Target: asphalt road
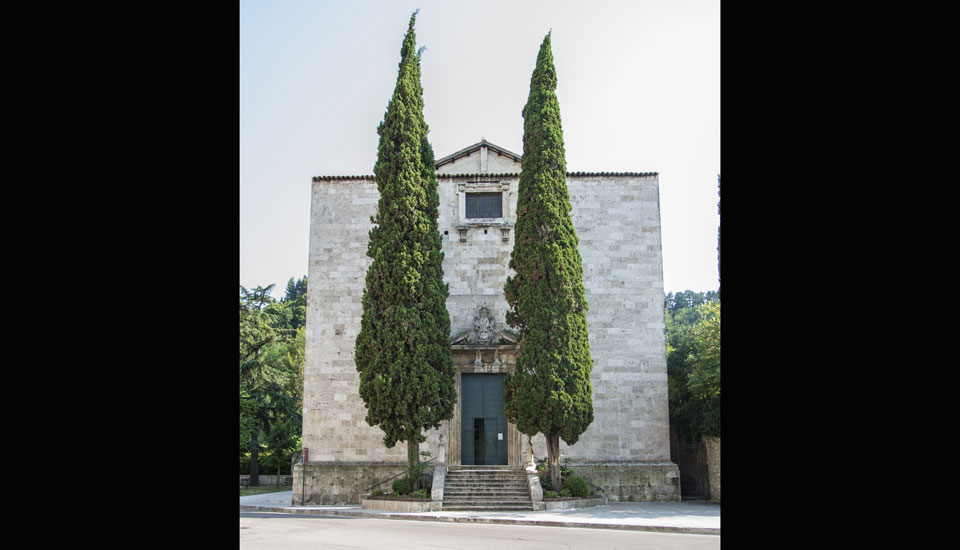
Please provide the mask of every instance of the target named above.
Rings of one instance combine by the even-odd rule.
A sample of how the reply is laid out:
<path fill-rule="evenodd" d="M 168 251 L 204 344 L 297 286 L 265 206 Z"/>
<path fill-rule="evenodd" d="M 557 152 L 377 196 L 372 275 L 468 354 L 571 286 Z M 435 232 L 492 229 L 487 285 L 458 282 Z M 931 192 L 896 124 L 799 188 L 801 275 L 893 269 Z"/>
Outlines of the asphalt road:
<path fill-rule="evenodd" d="M 281 549 L 285 550 L 350 549 L 430 550 L 435 549 L 479 550 L 560 550 L 564 549 L 587 550 L 641 549 L 648 550 L 695 550 L 720 548 L 720 536 L 585 528 L 453 523 L 313 516 L 278 513 L 240 511 L 240 546 L 241 550 Z"/>

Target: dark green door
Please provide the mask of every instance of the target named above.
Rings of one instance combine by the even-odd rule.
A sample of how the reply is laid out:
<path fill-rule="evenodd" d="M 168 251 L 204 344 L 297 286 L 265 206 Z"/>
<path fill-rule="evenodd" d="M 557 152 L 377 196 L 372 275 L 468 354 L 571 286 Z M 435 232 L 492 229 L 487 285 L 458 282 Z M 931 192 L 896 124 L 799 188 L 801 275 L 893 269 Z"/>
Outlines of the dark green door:
<path fill-rule="evenodd" d="M 461 465 L 507 465 L 507 425 L 504 414 L 503 387 L 504 374 L 461 374 L 461 426 L 462 432 Z"/>

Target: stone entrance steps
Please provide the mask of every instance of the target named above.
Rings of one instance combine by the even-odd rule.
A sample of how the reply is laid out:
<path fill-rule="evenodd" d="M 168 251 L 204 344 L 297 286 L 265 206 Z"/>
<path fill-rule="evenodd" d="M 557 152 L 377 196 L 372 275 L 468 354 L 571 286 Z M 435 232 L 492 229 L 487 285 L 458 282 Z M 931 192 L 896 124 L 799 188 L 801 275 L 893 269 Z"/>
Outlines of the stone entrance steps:
<path fill-rule="evenodd" d="M 465 466 L 455 469 L 451 468 L 447 471 L 444 486 L 443 510 L 459 511 L 512 511 L 533 509 L 526 474 L 521 470 L 505 467 L 475 466 Z"/>

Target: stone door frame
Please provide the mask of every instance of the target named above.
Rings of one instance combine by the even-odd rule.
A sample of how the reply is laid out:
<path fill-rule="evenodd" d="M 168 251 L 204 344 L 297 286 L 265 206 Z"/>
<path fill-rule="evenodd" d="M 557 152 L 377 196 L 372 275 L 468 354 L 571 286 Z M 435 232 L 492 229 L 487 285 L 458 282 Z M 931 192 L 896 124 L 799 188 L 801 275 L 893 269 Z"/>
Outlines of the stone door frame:
<path fill-rule="evenodd" d="M 457 402 L 453 417 L 448 421 L 445 439 L 448 443 L 447 458 L 447 466 L 462 466 L 462 420 L 461 416 L 462 400 L 462 374 L 509 374 L 514 372 L 517 345 L 490 345 L 486 346 L 468 345 L 452 345 L 454 363 L 456 370 L 456 384 Z M 522 454 L 520 436 L 515 424 L 508 421 L 506 437 L 507 443 L 507 467 L 521 467 Z"/>

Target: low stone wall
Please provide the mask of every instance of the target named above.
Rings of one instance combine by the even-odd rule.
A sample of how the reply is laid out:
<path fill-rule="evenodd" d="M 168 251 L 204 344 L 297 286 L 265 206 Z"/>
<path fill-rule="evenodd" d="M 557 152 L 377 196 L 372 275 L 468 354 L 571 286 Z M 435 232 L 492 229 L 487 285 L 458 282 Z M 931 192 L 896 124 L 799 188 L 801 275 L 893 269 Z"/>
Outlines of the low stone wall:
<path fill-rule="evenodd" d="M 395 512 L 422 512 L 431 511 L 431 501 L 427 500 L 421 500 L 391 499 L 387 498 L 379 499 L 363 498 L 361 501 L 361 506 L 366 509 Z"/>
<path fill-rule="evenodd" d="M 533 510 L 537 511 L 544 510 L 542 503 L 543 497 L 543 492 L 539 476 L 536 471 L 537 470 L 531 468 L 526 470 L 525 471 L 531 496 L 531 502 Z"/>
<path fill-rule="evenodd" d="M 316 505 L 361 505 L 361 499 L 367 496 L 368 488 L 397 474 L 405 469 L 407 463 L 312 463 L 294 465 L 293 504 Z M 389 490 L 392 480 L 380 487 Z"/>
<path fill-rule="evenodd" d="M 611 463 L 570 463 L 569 467 L 591 483 L 602 488 L 602 494 L 610 502 L 680 501 L 679 473 L 677 465 L 671 462 L 651 462 Z"/>
<path fill-rule="evenodd" d="M 720 452 L 721 446 L 719 437 L 704 437 L 704 441 L 706 445 L 707 463 L 709 482 L 710 500 L 719 502 L 721 500 L 720 495 Z"/>
<path fill-rule="evenodd" d="M 598 506 L 606 504 L 604 497 L 590 497 L 588 498 L 575 498 L 553 499 L 544 499 L 542 502 L 542 509 L 547 511 L 554 510 L 563 510 Z"/>
<path fill-rule="evenodd" d="M 434 472 L 431 493 L 431 501 L 442 503 L 445 483 L 446 471 L 446 465 L 439 465 L 434 468 Z"/>
<path fill-rule="evenodd" d="M 276 485 L 277 481 L 277 475 L 259 474 L 259 480 L 260 486 L 272 485 Z M 292 476 L 288 475 L 280 475 L 280 486 L 289 488 L 289 484 L 284 485 L 284 479 Z M 240 484 L 243 484 L 245 479 L 249 479 L 250 475 L 240 475 Z"/>

